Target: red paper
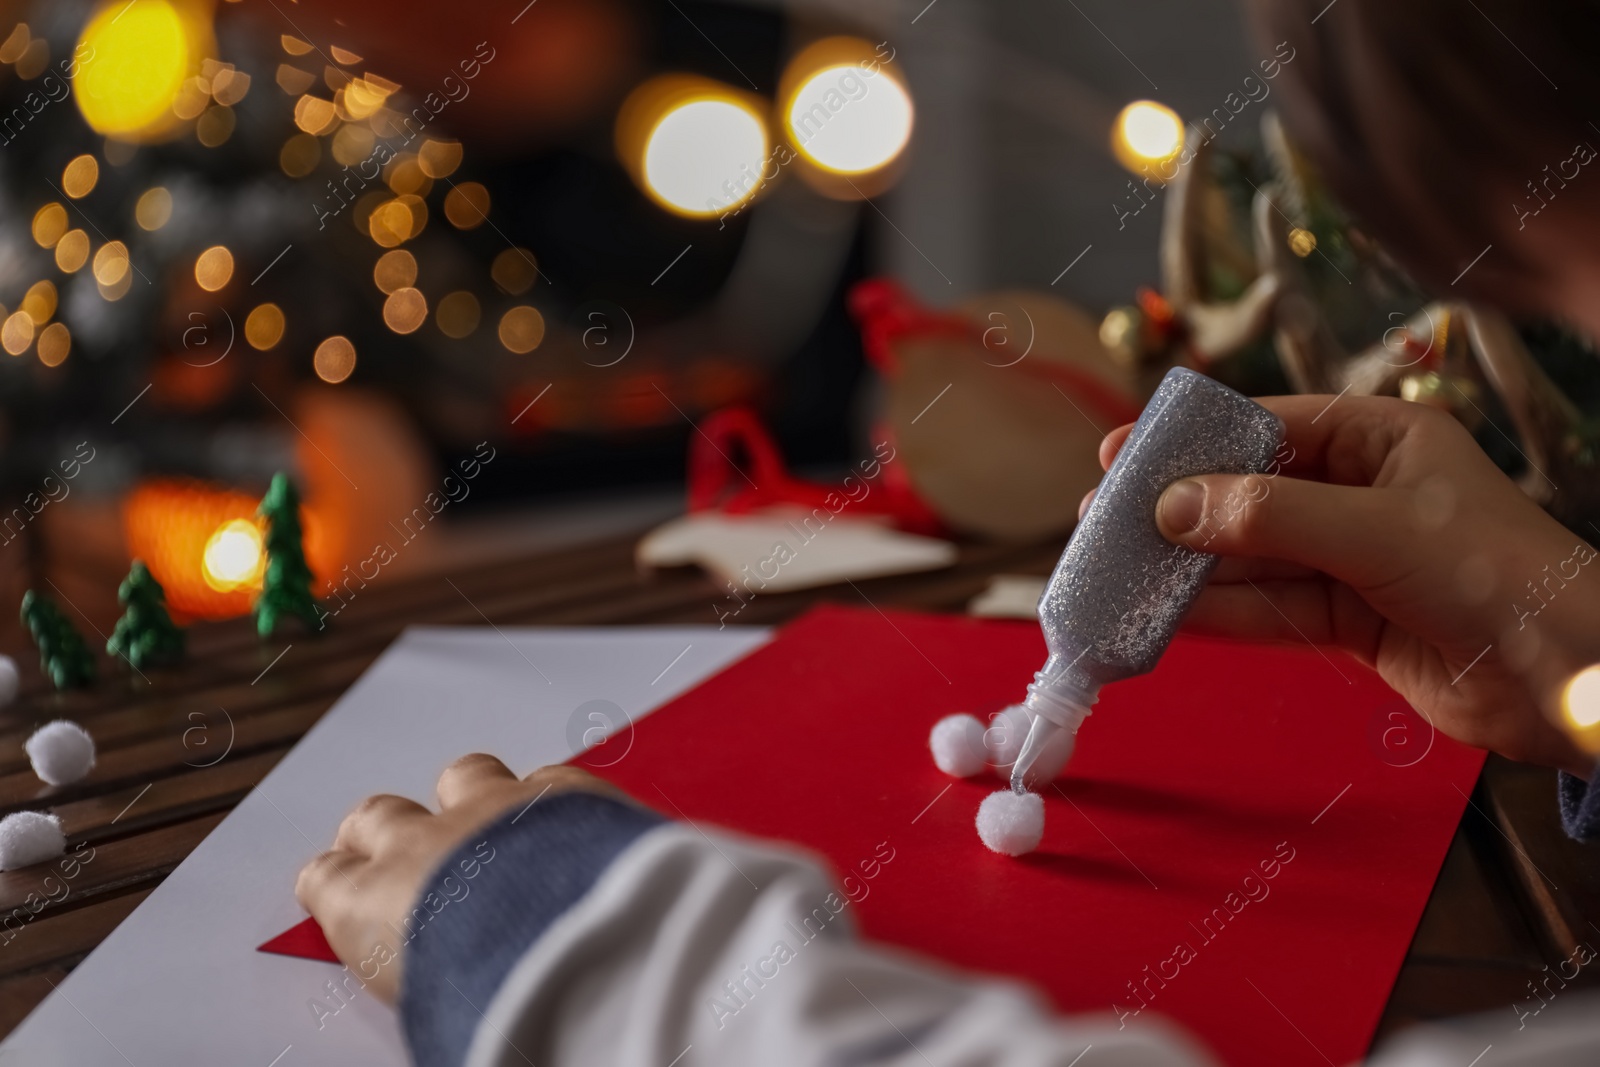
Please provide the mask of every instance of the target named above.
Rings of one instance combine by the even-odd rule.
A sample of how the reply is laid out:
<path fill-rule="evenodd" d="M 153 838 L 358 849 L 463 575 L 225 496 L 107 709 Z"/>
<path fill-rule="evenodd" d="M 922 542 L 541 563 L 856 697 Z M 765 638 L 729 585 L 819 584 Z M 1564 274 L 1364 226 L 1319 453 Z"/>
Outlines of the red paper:
<path fill-rule="evenodd" d="M 788 627 L 772 642 L 640 722 L 627 757 L 598 771 L 662 813 L 807 845 L 834 863 L 863 933 L 969 968 L 1027 979 L 1046 991 L 1062 1011 L 1121 1011 L 1128 1027 L 1165 1012 L 1201 1036 L 1232 1066 L 1344 1063 L 1364 1055 L 1484 756 L 1437 735 L 1379 679 L 1343 655 L 1179 639 L 1153 674 L 1109 687 L 1084 726 L 1067 777 L 1047 794 L 1047 824 L 1041 849 L 1017 861 L 985 851 L 974 832 L 975 809 L 999 778 L 953 781 L 935 769 L 925 743 L 933 721 L 960 710 L 987 716 L 1018 698 L 1045 655 L 1038 625 L 824 608 Z M 260 946 L 265 951 L 338 962 L 313 919 Z"/>
<path fill-rule="evenodd" d="M 334 963 L 341 962 L 329 944 L 320 926 L 314 918 L 308 918 L 258 946 L 258 951 Z"/>
<path fill-rule="evenodd" d="M 989 853 L 978 840 L 973 823 L 980 799 L 1002 785 L 995 777 L 956 782 L 935 769 L 925 741 L 936 719 L 961 710 L 987 716 L 1018 697 L 1046 654 L 1036 625 L 829 608 L 810 613 L 770 643 L 640 722 L 627 757 L 597 771 L 663 813 L 805 844 L 834 863 L 863 934 L 968 968 L 1022 978 L 1043 988 L 1063 1012 L 1125 1010 L 1124 1025 L 1139 1026 L 1159 1011 L 1180 1020 L 1234 1066 L 1348 1063 L 1366 1050 L 1484 756 L 1436 735 L 1382 681 L 1341 654 L 1179 639 L 1153 674 L 1109 687 L 1084 725 L 1067 777 L 1047 794 L 1047 826 L 1040 851 L 1018 860 Z"/>

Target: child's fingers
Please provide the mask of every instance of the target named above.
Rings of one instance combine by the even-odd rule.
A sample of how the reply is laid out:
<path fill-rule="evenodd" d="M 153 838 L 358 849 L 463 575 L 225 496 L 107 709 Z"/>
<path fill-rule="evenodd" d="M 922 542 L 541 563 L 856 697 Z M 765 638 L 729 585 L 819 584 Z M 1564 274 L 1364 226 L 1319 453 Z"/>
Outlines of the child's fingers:
<path fill-rule="evenodd" d="M 358 877 L 370 860 L 353 852 L 334 849 L 321 854 L 300 870 L 295 885 L 295 897 L 303 908 L 315 917 L 326 916 L 336 900 L 342 898 L 345 893 L 353 893 L 359 884 Z"/>
<path fill-rule="evenodd" d="M 1249 580 L 1254 582 L 1313 578 L 1318 576 L 1318 572 L 1304 565 L 1269 559 L 1225 558 L 1220 560 L 1210 579 L 1211 585 L 1234 584 L 1243 584 Z"/>
<path fill-rule="evenodd" d="M 1281 560 L 1313 568 L 1358 588 L 1370 588 L 1394 580 L 1413 569 L 1404 535 L 1412 523 L 1402 498 L 1392 491 L 1255 475 L 1209 475 L 1179 480 L 1164 491 L 1157 504 L 1157 520 L 1164 537 L 1193 549 L 1222 555 Z"/>
<path fill-rule="evenodd" d="M 1103 439 L 1099 447 L 1099 460 L 1103 470 L 1108 470 L 1132 430 L 1133 424 L 1128 423 L 1111 430 Z"/>
<path fill-rule="evenodd" d="M 490 754 L 473 753 L 458 758 L 442 772 L 437 785 L 437 796 L 441 810 L 447 811 L 474 798 L 493 786 L 518 783 L 518 779 L 502 761 Z"/>
<path fill-rule="evenodd" d="M 1365 662 L 1372 662 L 1385 620 L 1346 587 L 1320 579 L 1308 580 L 1264 580 L 1248 583 L 1207 586 L 1184 620 L 1183 630 L 1194 634 L 1254 641 L 1337 646 L 1347 649 Z"/>
<path fill-rule="evenodd" d="M 420 819 L 425 820 L 433 817 L 428 809 L 407 798 L 387 794 L 368 797 L 345 817 L 338 829 L 334 842 L 334 850 L 357 852 L 368 856 L 373 855 L 397 834 L 404 833 Z"/>

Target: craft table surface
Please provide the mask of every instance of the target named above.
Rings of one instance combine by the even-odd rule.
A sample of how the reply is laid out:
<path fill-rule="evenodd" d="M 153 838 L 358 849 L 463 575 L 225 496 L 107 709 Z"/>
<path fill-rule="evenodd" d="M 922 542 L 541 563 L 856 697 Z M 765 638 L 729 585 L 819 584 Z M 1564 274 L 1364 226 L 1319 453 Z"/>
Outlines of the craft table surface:
<path fill-rule="evenodd" d="M 293 630 L 263 644 L 247 619 L 195 626 L 190 633 L 191 659 L 181 667 L 139 678 L 102 658 L 102 679 L 93 690 L 56 696 L 45 689 L 35 657 L 19 655 L 24 695 L 0 716 L 0 813 L 47 806 L 62 817 L 71 847 L 88 841 L 97 853 L 65 893 L 44 881 L 52 866 L 0 874 L 0 924 L 18 932 L 0 947 L 0 1036 L 9 1031 L 186 856 L 408 624 L 571 626 L 712 623 L 735 603 L 697 571 L 639 574 L 630 536 L 374 585 L 351 600 L 324 637 Z M 1386 1009 L 1379 1036 L 1417 1020 L 1508 1006 L 1530 996 L 1528 983 L 1584 942 L 1600 945 L 1600 851 L 1564 838 L 1555 813 L 1553 773 L 1490 757 L 1459 827 Z M 963 546 L 957 564 L 946 570 L 751 599 L 730 624 L 780 625 L 819 602 L 957 612 L 997 574 L 1048 574 L 1062 542 L 1027 546 Z M 20 744 L 35 725 L 59 716 L 80 721 L 95 734 L 100 761 L 88 780 L 66 787 L 45 787 L 29 769 Z M 1590 968 L 1573 984 L 1600 985 L 1600 971 Z"/>

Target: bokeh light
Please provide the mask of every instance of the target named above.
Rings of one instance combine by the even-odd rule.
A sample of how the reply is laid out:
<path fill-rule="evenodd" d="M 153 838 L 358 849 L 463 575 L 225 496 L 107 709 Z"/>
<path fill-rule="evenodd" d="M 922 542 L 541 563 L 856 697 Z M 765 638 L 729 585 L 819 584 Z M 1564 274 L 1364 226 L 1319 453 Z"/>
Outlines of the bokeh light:
<path fill-rule="evenodd" d="M 292 179 L 306 176 L 316 167 L 321 157 L 321 142 L 314 136 L 304 133 L 297 133 L 286 140 L 279 153 L 279 165 L 283 172 Z"/>
<path fill-rule="evenodd" d="M 156 186 L 147 190 L 139 197 L 135 207 L 135 218 L 138 225 L 146 231 L 153 231 L 161 228 L 170 220 L 172 212 L 172 198 L 170 192 L 162 186 Z"/>
<path fill-rule="evenodd" d="M 502 290 L 511 295 L 521 295 L 534 285 L 538 275 L 537 262 L 531 251 L 517 246 L 502 251 L 495 258 L 491 267 L 491 277 Z"/>
<path fill-rule="evenodd" d="M 52 248 L 58 243 L 66 231 L 68 218 L 65 208 L 61 204 L 52 202 L 42 207 L 35 213 L 32 224 L 32 233 L 35 240 L 42 248 Z"/>
<path fill-rule="evenodd" d="M 1563 713 L 1570 724 L 1582 730 L 1587 730 L 1600 726 L 1600 664 L 1594 664 L 1576 673 L 1565 686 L 1562 697 Z"/>
<path fill-rule="evenodd" d="M 58 268 L 66 273 L 74 273 L 81 269 L 87 261 L 90 249 L 90 242 L 86 231 L 79 229 L 73 229 L 64 234 L 55 245 L 55 260 Z"/>
<path fill-rule="evenodd" d="M 256 523 L 246 519 L 231 519 L 220 524 L 207 540 L 202 555 L 202 575 L 208 587 L 219 592 L 228 592 L 241 587 L 252 587 L 260 584 L 265 562 L 261 532 Z"/>
<path fill-rule="evenodd" d="M 98 7 L 81 34 L 79 51 L 93 56 L 78 69 L 73 96 L 87 124 L 106 136 L 140 139 L 161 135 L 175 124 L 173 106 L 209 46 L 210 31 L 202 5 L 168 0 L 107 0 Z"/>
<path fill-rule="evenodd" d="M 38 336 L 36 350 L 41 363 L 48 367 L 55 367 L 64 362 L 70 353 L 71 339 L 69 330 L 63 323 L 57 322 L 47 326 Z"/>
<path fill-rule="evenodd" d="M 856 175 L 878 170 L 890 164 L 902 153 L 911 136 L 915 112 L 904 83 L 877 58 L 870 43 L 856 38 L 829 38 L 815 43 L 796 56 L 786 71 L 783 112 L 786 137 L 802 156 L 825 170 L 838 174 Z"/>
<path fill-rule="evenodd" d="M 762 101 L 729 86 L 703 78 L 683 75 L 662 75 L 637 87 L 622 105 L 616 125 L 616 144 L 619 156 L 639 186 L 658 204 L 677 215 L 712 218 L 754 197 L 761 187 L 763 170 L 768 166 L 769 147 Z"/>
<path fill-rule="evenodd" d="M 417 163 L 423 174 L 434 179 L 443 179 L 453 173 L 460 165 L 463 153 L 461 143 L 453 141 L 426 140 L 418 151 Z"/>
<path fill-rule="evenodd" d="M 18 356 L 26 352 L 33 340 L 34 324 L 30 316 L 19 310 L 8 316 L 0 326 L 0 345 L 9 355 Z"/>
<path fill-rule="evenodd" d="M 1124 166 L 1137 173 L 1145 166 L 1169 160 L 1184 147 L 1184 129 L 1180 118 L 1171 108 L 1154 101 L 1142 100 L 1131 103 L 1122 109 L 1114 123 L 1112 139 L 1113 153 Z"/>
<path fill-rule="evenodd" d="M 95 156 L 88 154 L 81 154 L 67 163 L 63 170 L 61 179 L 63 193 L 70 199 L 80 199 L 90 193 L 97 183 L 99 175 L 99 166 Z"/>
<path fill-rule="evenodd" d="M 518 305 L 510 309 L 502 316 L 498 330 L 499 339 L 506 349 L 516 354 L 523 354 L 536 349 L 543 339 L 545 331 L 545 324 L 542 316 L 535 308 L 525 305 Z"/>
<path fill-rule="evenodd" d="M 27 314 L 36 326 L 46 323 L 53 317 L 57 308 L 58 295 L 54 284 L 47 280 L 41 280 L 28 289 L 17 309 Z"/>
<path fill-rule="evenodd" d="M 130 263 L 126 246 L 121 241 L 111 241 L 102 246 L 94 255 L 93 272 L 98 283 L 102 286 L 115 286 L 128 275 Z"/>
<path fill-rule="evenodd" d="M 478 327 L 481 316 L 481 309 L 477 298 L 470 292 L 462 290 L 449 293 L 439 301 L 436 311 L 436 323 L 443 334 L 454 339 L 461 339 L 471 335 Z"/>
<path fill-rule="evenodd" d="M 196 136 L 202 145 L 215 148 L 225 143 L 231 137 L 236 125 L 236 115 L 232 108 L 219 106 L 208 107 L 200 116 L 195 127 Z"/>
<path fill-rule="evenodd" d="M 356 352 L 351 342 L 343 335 L 335 335 L 324 340 L 314 352 L 313 367 L 319 378 L 328 383 L 337 384 L 346 380 L 354 371 L 356 364 Z"/>
<path fill-rule="evenodd" d="M 428 312 L 426 299 L 419 290 L 409 287 L 403 287 L 396 290 L 388 296 L 383 309 L 383 317 L 386 325 L 397 334 L 410 334 L 420 327 L 426 320 Z"/>
<path fill-rule="evenodd" d="M 231 251 L 223 245 L 209 247 L 196 258 L 194 273 L 197 284 L 206 291 L 214 292 L 223 288 L 231 279 L 234 269 L 234 261 Z"/>
<path fill-rule="evenodd" d="M 285 328 L 285 316 L 277 304 L 265 303 L 253 308 L 245 320 L 245 336 L 247 341 L 254 349 L 265 351 L 274 347 L 281 341 Z"/>
<path fill-rule="evenodd" d="M 467 182 L 454 187 L 446 195 L 444 202 L 445 215 L 452 225 L 463 230 L 471 230 L 486 221 L 490 203 L 488 191 L 481 183 Z"/>
<path fill-rule="evenodd" d="M 373 276 L 376 287 L 385 294 L 390 294 L 401 288 L 413 285 L 417 277 L 417 264 L 413 254 L 400 248 L 385 253 L 380 257 L 374 267 Z"/>

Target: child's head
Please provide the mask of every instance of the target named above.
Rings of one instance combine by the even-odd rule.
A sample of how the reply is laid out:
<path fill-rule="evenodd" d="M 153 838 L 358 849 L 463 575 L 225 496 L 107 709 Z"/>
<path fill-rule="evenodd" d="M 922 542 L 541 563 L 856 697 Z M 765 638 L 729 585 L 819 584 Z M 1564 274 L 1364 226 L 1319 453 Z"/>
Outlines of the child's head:
<path fill-rule="evenodd" d="M 1306 152 L 1336 195 L 1403 262 L 1437 292 L 1463 295 L 1512 310 L 1571 318 L 1600 338 L 1600 314 L 1591 295 L 1600 287 L 1600 116 L 1600 67 L 1592 56 L 1600 41 L 1600 5 L 1582 0 L 1335 0 L 1249 0 L 1259 40 L 1269 50 L 1286 39 L 1296 53 L 1282 68 L 1283 112 L 1293 141 Z M 1489 247 L 1493 249 L 1462 276 L 1462 271 Z"/>

